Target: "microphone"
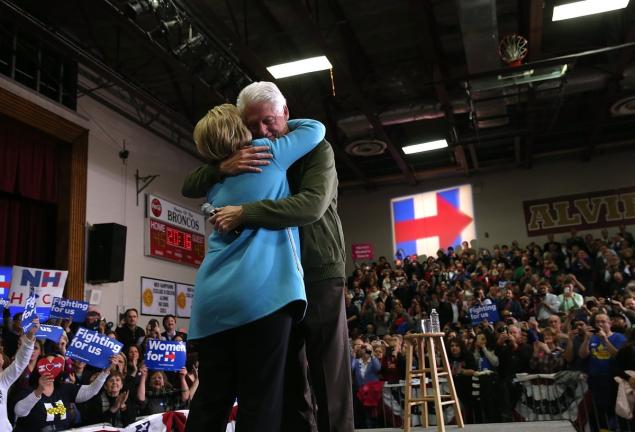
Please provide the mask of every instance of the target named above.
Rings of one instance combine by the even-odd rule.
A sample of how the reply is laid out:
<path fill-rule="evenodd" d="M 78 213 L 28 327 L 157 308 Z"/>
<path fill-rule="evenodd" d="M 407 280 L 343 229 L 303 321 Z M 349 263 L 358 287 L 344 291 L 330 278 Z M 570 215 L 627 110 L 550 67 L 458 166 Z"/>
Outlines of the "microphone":
<path fill-rule="evenodd" d="M 214 207 L 211 203 L 205 203 L 201 205 L 201 210 L 206 217 L 208 218 L 214 215 L 218 210 L 218 209 Z"/>
<path fill-rule="evenodd" d="M 201 206 L 201 210 L 207 219 L 208 218 L 209 218 L 219 211 L 219 209 L 214 206 L 210 203 L 205 202 Z M 233 234 L 239 235 L 242 231 L 242 227 L 237 229 L 233 230 Z"/>

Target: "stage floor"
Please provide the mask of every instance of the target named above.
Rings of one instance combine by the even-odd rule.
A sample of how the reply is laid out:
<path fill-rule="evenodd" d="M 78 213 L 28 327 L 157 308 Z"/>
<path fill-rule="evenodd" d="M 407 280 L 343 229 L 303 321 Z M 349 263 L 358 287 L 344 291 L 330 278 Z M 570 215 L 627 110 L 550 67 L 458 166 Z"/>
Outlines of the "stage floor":
<path fill-rule="evenodd" d="M 482 424 L 467 424 L 462 430 L 453 425 L 446 426 L 446 431 L 450 431 L 457 432 L 461 431 L 466 432 L 543 432 L 547 430 L 550 432 L 574 432 L 575 430 L 571 423 L 567 421 L 544 421 L 540 422 L 526 422 L 504 423 Z M 381 428 L 379 429 L 358 429 L 359 432 L 396 432 L 403 431 L 403 429 L 391 428 Z M 428 428 L 418 427 L 411 428 L 411 432 L 432 432 L 437 431 L 437 426 L 432 426 Z"/>

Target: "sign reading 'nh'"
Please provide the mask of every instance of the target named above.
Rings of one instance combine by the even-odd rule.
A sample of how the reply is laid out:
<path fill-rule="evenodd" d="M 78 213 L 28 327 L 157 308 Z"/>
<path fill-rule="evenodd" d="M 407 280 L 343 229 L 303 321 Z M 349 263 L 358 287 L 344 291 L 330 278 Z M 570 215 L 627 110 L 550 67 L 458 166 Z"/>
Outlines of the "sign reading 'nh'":
<path fill-rule="evenodd" d="M 575 228 L 579 230 L 585 230 L 618 225 L 622 223 L 635 223 L 635 187 L 620 189 L 564 196 L 528 201 L 523 202 L 528 236 L 534 236 L 566 231 Z"/>

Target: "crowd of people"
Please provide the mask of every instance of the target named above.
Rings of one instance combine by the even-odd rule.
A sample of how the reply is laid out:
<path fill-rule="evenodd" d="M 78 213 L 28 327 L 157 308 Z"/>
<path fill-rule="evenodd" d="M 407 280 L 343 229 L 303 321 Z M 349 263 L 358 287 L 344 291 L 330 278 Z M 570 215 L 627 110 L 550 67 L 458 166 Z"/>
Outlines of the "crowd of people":
<path fill-rule="evenodd" d="M 145 329 L 137 326 L 138 314 L 136 308 L 127 309 L 116 329 L 95 310 L 89 311 L 83 323 L 73 323 L 69 320 L 49 320 L 47 324 L 60 325 L 64 330 L 59 343 L 35 338 L 34 334 L 39 326 L 39 320 L 25 335 L 21 325 L 22 313 L 10 317 L 5 313 L 5 324 L 2 330 L 2 354 L 0 358 L 0 423 L 0 430 L 30 431 L 58 431 L 80 426 L 107 423 L 117 427 L 124 427 L 136 421 L 137 417 L 187 408 L 198 387 L 198 360 L 194 350 L 188 351 L 186 367 L 177 372 L 150 370 L 143 364 L 144 350 L 149 339 L 187 341 L 187 333 L 177 330 L 175 315 L 163 316 L 162 327 L 157 319 L 150 320 Z M 67 356 L 67 346 L 81 326 L 120 341 L 123 345 L 122 351 L 110 358 L 109 366 L 102 370 Z"/>
<path fill-rule="evenodd" d="M 516 417 L 514 409 L 521 395 L 519 386 L 513 382 L 518 373 L 551 374 L 564 370 L 578 371 L 586 377 L 594 407 L 589 414 L 594 428 L 613 428 L 624 420 L 615 416 L 616 384 L 614 376 L 623 377 L 635 389 L 635 380 L 624 372 L 635 369 L 635 339 L 632 327 L 635 322 L 635 240 L 622 224 L 612 236 L 604 229 L 598 239 L 589 234 L 583 237 L 573 230 L 560 242 L 551 234 L 543 245 L 533 242 L 523 248 L 515 241 L 488 249 L 464 242 L 455 248 L 441 249 L 433 256 L 400 256 L 392 263 L 382 256 L 377 262 L 358 264 L 347 282 L 346 309 L 350 337 L 356 426 L 360 428 L 378 426 L 378 408 L 366 399 L 365 385 L 375 382 L 397 383 L 405 378 L 404 334 L 421 331 L 421 322 L 436 309 L 445 335 L 454 381 L 466 421 L 481 423 L 511 421 Z M 469 309 L 486 305 L 495 306 L 499 319 L 474 321 Z"/>
<path fill-rule="evenodd" d="M 623 225 L 613 237 L 603 230 L 602 238 L 580 237 L 574 231 L 560 243 L 551 235 L 543 246 L 534 242 L 523 248 L 516 242 L 487 249 L 468 244 L 437 251 L 436 257 L 403 256 L 391 263 L 384 257 L 373 263 L 358 265 L 348 280 L 345 301 L 350 343 L 356 428 L 379 426 L 378 410 L 367 403 L 362 387 L 373 382 L 398 383 L 405 379 L 404 334 L 422 331 L 420 323 L 436 310 L 445 333 L 452 373 L 466 422 L 484 423 L 514 420 L 521 389 L 512 380 L 520 373 L 552 374 L 564 370 L 584 372 L 595 408 L 588 413 L 597 428 L 613 428 L 623 420 L 615 415 L 616 386 L 613 376 L 624 377 L 635 389 L 635 380 L 625 372 L 635 369 L 635 275 L 634 238 Z M 104 422 L 123 428 L 139 416 L 187 408 L 198 387 L 197 351 L 189 346 L 187 366 L 179 372 L 148 371 L 143 362 L 144 347 L 149 339 L 187 341 L 187 333 L 176 329 L 176 318 L 171 315 L 149 321 L 145 329 L 137 325 L 138 311 L 128 309 L 115 329 L 95 311 L 88 312 L 84 323 L 51 320 L 65 330 L 59 343 L 34 339 L 32 329 L 26 336 L 22 330 L 20 314 L 5 319 L 2 336 L 0 390 L 7 415 L 0 420 L 6 430 L 14 425 L 16 431 L 55 430 Z M 66 347 L 80 325 L 118 340 L 125 346 L 104 371 L 66 357 Z M 469 309 L 485 305 L 495 305 L 498 320 L 474 322 Z M 376 405 L 386 402 L 381 397 Z"/>

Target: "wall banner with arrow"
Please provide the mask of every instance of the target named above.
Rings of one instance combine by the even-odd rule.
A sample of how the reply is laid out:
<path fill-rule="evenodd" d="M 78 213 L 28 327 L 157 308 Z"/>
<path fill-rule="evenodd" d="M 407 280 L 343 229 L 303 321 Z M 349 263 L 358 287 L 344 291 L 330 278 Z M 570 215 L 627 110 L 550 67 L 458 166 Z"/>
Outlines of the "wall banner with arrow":
<path fill-rule="evenodd" d="M 394 250 L 403 249 L 406 255 L 419 255 L 436 256 L 437 249 L 460 245 L 464 241 L 469 241 L 476 239 L 475 220 L 471 185 L 464 185 L 447 189 L 439 190 L 391 199 L 391 207 L 393 242 Z"/>

